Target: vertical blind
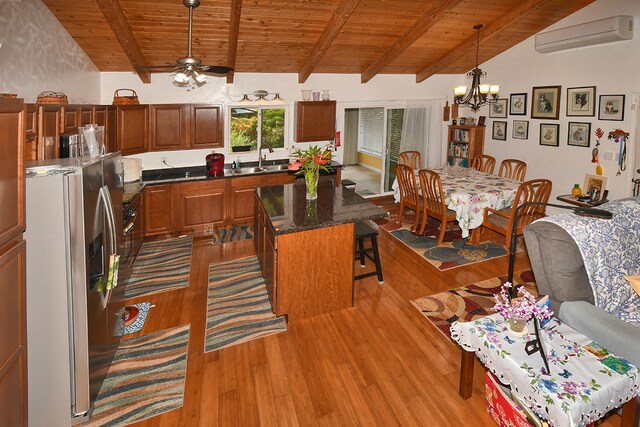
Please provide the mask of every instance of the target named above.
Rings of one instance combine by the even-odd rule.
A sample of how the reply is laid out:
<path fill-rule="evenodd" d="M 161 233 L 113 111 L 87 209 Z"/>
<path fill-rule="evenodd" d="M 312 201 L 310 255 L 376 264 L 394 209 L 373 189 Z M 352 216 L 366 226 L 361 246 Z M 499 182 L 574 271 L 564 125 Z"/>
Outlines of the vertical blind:
<path fill-rule="evenodd" d="M 363 108 L 359 109 L 359 142 L 358 146 L 359 150 L 370 154 L 381 155 L 384 138 L 383 132 L 384 118 L 384 108 Z"/>

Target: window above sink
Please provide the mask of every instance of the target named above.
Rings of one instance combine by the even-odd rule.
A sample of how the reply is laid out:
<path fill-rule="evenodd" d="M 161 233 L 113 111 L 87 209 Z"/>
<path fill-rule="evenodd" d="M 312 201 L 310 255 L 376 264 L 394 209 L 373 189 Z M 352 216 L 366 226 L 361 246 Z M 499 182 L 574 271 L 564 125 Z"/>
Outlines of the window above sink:
<path fill-rule="evenodd" d="M 235 105 L 229 106 L 229 136 L 231 153 L 256 152 L 261 145 L 268 146 L 274 149 L 284 149 L 288 140 L 288 120 L 289 114 L 287 105 L 253 105 Z"/>

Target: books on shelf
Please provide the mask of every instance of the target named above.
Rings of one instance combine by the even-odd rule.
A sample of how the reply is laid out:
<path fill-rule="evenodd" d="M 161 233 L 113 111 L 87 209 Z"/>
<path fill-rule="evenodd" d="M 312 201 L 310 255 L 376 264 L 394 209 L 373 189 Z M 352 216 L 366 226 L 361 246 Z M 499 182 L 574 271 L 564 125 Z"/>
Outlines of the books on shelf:
<path fill-rule="evenodd" d="M 451 129 L 450 140 L 455 141 L 465 142 L 469 142 L 470 140 L 470 134 L 469 130 L 465 129 Z"/>

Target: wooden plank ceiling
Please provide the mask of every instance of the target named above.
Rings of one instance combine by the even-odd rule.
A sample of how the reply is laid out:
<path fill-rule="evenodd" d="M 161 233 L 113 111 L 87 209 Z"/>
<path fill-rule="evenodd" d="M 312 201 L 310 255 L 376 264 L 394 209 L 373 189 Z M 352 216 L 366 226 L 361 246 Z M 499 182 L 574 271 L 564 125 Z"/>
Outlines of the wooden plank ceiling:
<path fill-rule="evenodd" d="M 475 64 L 475 24 L 482 24 L 480 51 L 480 63 L 486 61 L 595 0 L 201 0 L 201 5 L 193 11 L 193 54 L 205 64 L 231 66 L 237 72 L 298 73 L 300 82 L 304 82 L 311 73 L 343 73 L 360 74 L 363 83 L 379 74 L 415 74 L 419 83 L 434 74 L 455 74 L 468 72 Z M 134 71 L 135 67 L 170 64 L 187 53 L 188 10 L 180 0 L 43 0 L 48 7 L 101 71 Z M 148 72 L 139 72 L 141 80 L 149 82 Z M 226 78 L 233 81 L 233 73 Z"/>

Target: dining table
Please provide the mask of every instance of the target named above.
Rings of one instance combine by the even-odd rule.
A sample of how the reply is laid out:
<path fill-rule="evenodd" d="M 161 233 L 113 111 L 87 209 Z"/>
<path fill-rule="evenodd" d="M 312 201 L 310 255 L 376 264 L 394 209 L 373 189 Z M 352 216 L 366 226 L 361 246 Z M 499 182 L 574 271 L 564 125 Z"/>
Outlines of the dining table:
<path fill-rule="evenodd" d="M 468 237 L 471 231 L 480 227 L 483 221 L 483 212 L 487 207 L 499 210 L 512 206 L 517 190 L 522 182 L 515 180 L 475 170 L 471 168 L 450 167 L 432 169 L 440 175 L 446 204 L 448 208 L 456 212 L 456 217 L 464 239 Z M 395 201 L 399 202 L 400 198 L 399 185 L 396 178 L 392 185 Z M 416 181 L 419 187 L 419 180 L 416 169 Z"/>

